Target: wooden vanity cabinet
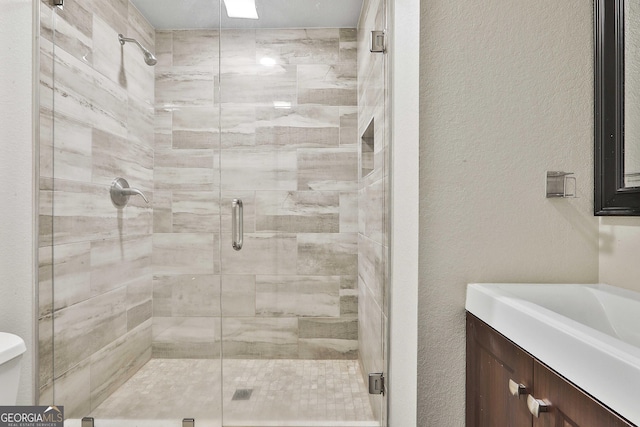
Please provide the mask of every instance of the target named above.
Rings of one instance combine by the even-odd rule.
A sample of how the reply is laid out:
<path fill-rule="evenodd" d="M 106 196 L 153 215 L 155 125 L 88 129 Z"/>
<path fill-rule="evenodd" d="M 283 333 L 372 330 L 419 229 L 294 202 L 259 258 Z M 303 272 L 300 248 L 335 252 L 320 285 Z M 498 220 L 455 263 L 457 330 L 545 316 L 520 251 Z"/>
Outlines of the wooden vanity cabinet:
<path fill-rule="evenodd" d="M 466 427 L 629 427 L 634 425 L 624 420 L 617 415 L 547 367 L 483 322 L 471 314 L 467 312 L 466 403 Z M 537 418 L 532 415 L 527 406 L 527 399 L 529 395 L 550 403 L 549 412 L 541 413 Z M 521 393 L 519 397 L 512 393 Z"/>

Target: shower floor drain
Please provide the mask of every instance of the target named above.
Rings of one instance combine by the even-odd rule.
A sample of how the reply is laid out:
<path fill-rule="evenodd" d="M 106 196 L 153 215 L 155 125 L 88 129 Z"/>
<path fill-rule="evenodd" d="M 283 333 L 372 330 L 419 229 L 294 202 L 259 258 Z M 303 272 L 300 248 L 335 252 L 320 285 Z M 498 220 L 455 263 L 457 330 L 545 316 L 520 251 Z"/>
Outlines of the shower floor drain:
<path fill-rule="evenodd" d="M 234 394 L 232 398 L 232 400 L 249 400 L 253 391 L 253 389 L 237 389 Z"/>

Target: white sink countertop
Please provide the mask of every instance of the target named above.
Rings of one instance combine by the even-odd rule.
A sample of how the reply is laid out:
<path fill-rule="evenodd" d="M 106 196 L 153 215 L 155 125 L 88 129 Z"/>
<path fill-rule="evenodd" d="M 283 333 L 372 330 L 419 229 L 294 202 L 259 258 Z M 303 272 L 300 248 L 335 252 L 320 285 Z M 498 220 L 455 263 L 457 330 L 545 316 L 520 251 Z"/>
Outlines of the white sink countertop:
<path fill-rule="evenodd" d="M 635 424 L 640 425 L 640 408 L 637 389 L 640 382 L 640 293 L 601 284 L 592 285 L 574 284 L 499 284 L 477 283 L 467 285 L 466 309 L 557 372 L 622 416 Z"/>

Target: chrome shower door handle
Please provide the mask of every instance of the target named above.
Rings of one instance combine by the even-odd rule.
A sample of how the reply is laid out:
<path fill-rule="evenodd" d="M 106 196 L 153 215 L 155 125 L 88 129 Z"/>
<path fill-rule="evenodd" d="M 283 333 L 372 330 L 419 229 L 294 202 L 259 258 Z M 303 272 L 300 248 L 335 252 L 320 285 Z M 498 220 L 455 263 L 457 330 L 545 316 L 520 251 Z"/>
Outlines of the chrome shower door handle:
<path fill-rule="evenodd" d="M 232 246 L 234 250 L 238 251 L 242 249 L 243 243 L 243 203 L 241 199 L 233 199 L 232 204 Z"/>

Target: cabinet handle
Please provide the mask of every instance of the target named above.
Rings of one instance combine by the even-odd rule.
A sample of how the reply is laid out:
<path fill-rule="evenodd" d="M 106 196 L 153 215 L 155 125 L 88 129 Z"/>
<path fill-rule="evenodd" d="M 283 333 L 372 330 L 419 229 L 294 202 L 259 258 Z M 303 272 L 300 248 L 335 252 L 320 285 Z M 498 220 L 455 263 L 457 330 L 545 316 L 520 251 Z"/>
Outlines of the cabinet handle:
<path fill-rule="evenodd" d="M 531 395 L 528 395 L 527 400 L 527 405 L 530 412 L 533 415 L 537 418 L 539 417 L 540 413 L 549 412 L 551 408 L 551 403 L 545 400 L 537 399 Z"/>
<path fill-rule="evenodd" d="M 509 379 L 509 390 L 512 395 L 516 397 L 519 397 L 527 393 L 527 389 L 525 385 L 517 383 L 511 379 Z"/>

